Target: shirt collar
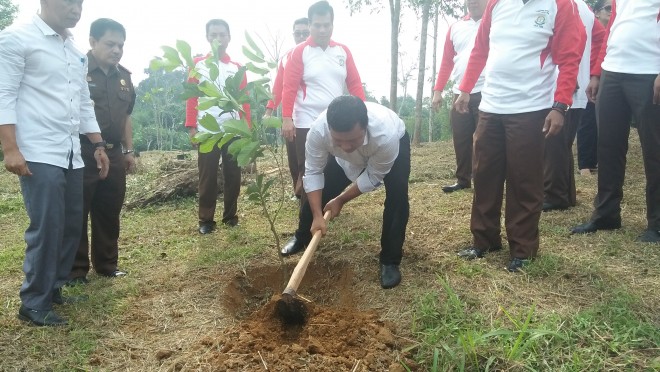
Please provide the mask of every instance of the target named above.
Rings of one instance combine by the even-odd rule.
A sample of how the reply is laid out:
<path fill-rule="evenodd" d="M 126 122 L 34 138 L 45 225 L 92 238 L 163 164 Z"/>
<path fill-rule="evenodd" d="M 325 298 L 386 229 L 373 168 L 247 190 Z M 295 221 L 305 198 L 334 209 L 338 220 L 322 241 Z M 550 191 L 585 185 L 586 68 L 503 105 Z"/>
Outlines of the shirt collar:
<path fill-rule="evenodd" d="M 46 36 L 60 36 L 57 32 L 52 29 L 49 25 L 45 23 L 43 19 L 37 14 L 36 13 L 33 17 L 32 21 L 41 32 Z M 72 38 L 72 35 L 69 29 L 65 29 L 66 36 L 67 40 L 68 38 Z"/>
<path fill-rule="evenodd" d="M 88 73 L 90 73 L 95 70 L 98 69 L 102 71 L 97 61 L 90 50 L 87 54 L 88 60 Z M 110 68 L 107 75 L 109 76 L 119 72 L 118 67 L 116 66 L 112 66 L 114 67 Z"/>
<path fill-rule="evenodd" d="M 311 36 L 309 36 L 306 41 L 307 44 L 313 47 L 320 47 L 313 39 Z M 328 47 L 333 47 L 337 45 L 338 44 L 331 39 L 328 44 Z"/>

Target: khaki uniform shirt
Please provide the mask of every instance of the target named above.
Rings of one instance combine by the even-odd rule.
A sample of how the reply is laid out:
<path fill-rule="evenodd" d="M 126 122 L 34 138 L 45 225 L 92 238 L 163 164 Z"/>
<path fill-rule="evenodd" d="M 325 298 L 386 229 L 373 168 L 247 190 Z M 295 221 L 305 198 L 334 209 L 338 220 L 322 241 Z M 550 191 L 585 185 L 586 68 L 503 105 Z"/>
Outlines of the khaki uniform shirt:
<path fill-rule="evenodd" d="M 87 79 L 91 98 L 94 103 L 94 108 L 97 120 L 104 140 L 117 146 L 123 138 L 126 119 L 132 112 L 136 98 L 136 94 L 131 79 L 131 72 L 120 65 L 110 69 L 106 75 L 100 67 L 91 52 L 87 53 L 89 64 Z"/>

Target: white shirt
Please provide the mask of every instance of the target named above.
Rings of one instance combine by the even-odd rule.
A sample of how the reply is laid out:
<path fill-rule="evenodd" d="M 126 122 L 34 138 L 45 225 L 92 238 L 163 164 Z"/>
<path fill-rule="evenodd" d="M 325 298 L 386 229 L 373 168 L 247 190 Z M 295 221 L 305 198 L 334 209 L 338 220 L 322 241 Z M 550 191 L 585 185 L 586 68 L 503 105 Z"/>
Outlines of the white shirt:
<path fill-rule="evenodd" d="M 458 89 L 458 85 L 461 81 L 469 60 L 471 52 L 474 46 L 475 39 L 481 20 L 474 20 L 468 16 L 452 25 L 448 31 L 444 49 L 441 69 L 438 76 L 444 73 L 443 68 L 449 69 L 449 58 L 452 58 L 453 65 L 449 79 L 454 82 L 452 89 L 453 94 L 460 94 L 460 90 Z M 481 74 L 475 86 L 470 93 L 477 93 L 482 90 L 484 82 L 484 76 Z M 447 82 L 442 82 L 442 88 L 437 90 L 442 90 Z M 437 80 L 436 84 L 440 83 L 441 78 Z"/>
<path fill-rule="evenodd" d="M 660 0 L 619 0 L 613 2 L 613 9 L 611 25 L 607 42 L 606 54 L 602 64 L 602 69 L 612 72 L 632 74 L 660 74 Z"/>
<path fill-rule="evenodd" d="M 80 149 L 79 134 L 100 133 L 91 100 L 86 78 L 88 62 L 86 54 L 77 48 L 70 36 L 64 39 L 45 23 L 39 16 L 35 15 L 30 23 L 11 26 L 0 33 L 0 125 L 15 124 L 17 145 L 26 161 L 49 164 L 65 168 L 69 168 L 69 160 L 72 155 L 73 168 L 84 168 Z"/>
<path fill-rule="evenodd" d="M 368 112 L 368 119 L 367 132 L 363 145 L 351 153 L 346 153 L 340 148 L 333 145 L 326 116 L 327 110 L 321 113 L 318 119 L 313 123 L 307 136 L 306 147 L 305 174 L 303 178 L 303 185 L 306 193 L 324 188 L 324 170 L 329 154 L 333 155 L 346 174 L 347 178 L 356 183 L 360 192 L 365 193 L 373 190 L 381 184 L 384 178 L 390 171 L 399 153 L 399 142 L 405 133 L 405 123 L 391 110 L 374 102 L 365 102 Z"/>
<path fill-rule="evenodd" d="M 214 83 L 220 89 L 224 88 L 226 79 L 235 75 L 239 68 L 239 65 L 231 61 L 227 56 L 224 60 L 220 60 L 217 64 L 218 70 L 218 76 Z M 197 119 L 198 123 L 206 114 L 212 115 L 216 120 L 220 128 L 220 133 L 222 130 L 223 123 L 231 119 L 239 119 L 239 115 L 235 111 L 223 113 L 220 107 L 215 105 L 205 110 L 199 110 L 197 113 Z M 201 74 L 200 82 L 207 81 L 211 71 L 207 65 L 208 58 L 205 58 L 198 61 L 195 66 L 196 70 Z M 206 129 L 203 125 L 198 125 L 197 128 L 199 132 L 219 133 L 217 131 L 213 131 Z"/>

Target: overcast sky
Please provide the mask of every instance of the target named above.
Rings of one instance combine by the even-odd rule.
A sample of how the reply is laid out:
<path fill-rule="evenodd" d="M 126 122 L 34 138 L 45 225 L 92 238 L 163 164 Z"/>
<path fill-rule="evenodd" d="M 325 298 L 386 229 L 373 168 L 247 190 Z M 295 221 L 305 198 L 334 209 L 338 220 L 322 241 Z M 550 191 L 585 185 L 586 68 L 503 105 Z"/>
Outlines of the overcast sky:
<path fill-rule="evenodd" d="M 77 43 L 83 48 L 88 48 L 89 25 L 96 19 L 103 17 L 111 18 L 123 24 L 128 32 L 122 64 L 132 71 L 136 83 L 145 77 L 143 71 L 154 56 L 162 56 L 160 45 L 174 46 L 177 39 L 184 40 L 191 44 L 194 53 L 207 53 L 204 25 L 210 18 L 222 18 L 230 24 L 232 39 L 228 51 L 233 60 L 244 63 L 247 59 L 242 55 L 241 46 L 245 44 L 243 35 L 246 29 L 256 41 L 258 35 L 267 40 L 278 34 L 284 41 L 284 51 L 293 46 L 291 31 L 294 19 L 306 16 L 308 7 L 316 0 L 189 0 L 185 1 L 143 0 L 86 0 L 83 5 L 82 19 L 73 31 Z M 351 16 L 346 8 L 346 0 L 329 0 L 335 11 L 333 39 L 348 46 L 352 53 L 363 81 L 376 97 L 389 96 L 389 35 L 390 31 L 389 8 L 384 8 L 378 13 L 372 13 L 367 10 Z M 406 11 L 402 19 L 402 32 L 400 38 L 401 50 L 407 54 L 401 59 L 406 68 L 418 60 L 419 42 L 416 38 L 420 31 L 421 25 L 414 13 Z M 39 0 L 13 0 L 20 7 L 18 22 L 29 20 L 39 10 Z M 441 21 L 440 44 L 444 42 L 447 24 Z M 408 93 L 414 96 L 416 86 L 413 81 L 408 88 Z M 428 48 L 427 66 L 431 65 L 430 54 L 433 46 L 429 43 Z M 426 83 L 425 95 L 431 95 L 430 83 Z"/>

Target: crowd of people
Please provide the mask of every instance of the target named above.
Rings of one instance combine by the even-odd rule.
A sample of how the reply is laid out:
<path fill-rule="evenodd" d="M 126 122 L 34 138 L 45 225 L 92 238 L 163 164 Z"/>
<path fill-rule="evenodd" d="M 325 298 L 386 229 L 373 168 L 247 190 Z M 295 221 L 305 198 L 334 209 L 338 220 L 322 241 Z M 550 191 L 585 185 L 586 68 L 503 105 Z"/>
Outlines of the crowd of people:
<path fill-rule="evenodd" d="M 516 273 L 536 257 L 539 249 L 539 221 L 543 212 L 561 211 L 577 205 L 572 147 L 577 133 L 579 173 L 588 174 L 597 170 L 598 188 L 591 220 L 570 230 L 574 235 L 621 228 L 621 205 L 630 124 L 633 119 L 641 141 L 646 179 L 647 228 L 637 240 L 660 244 L 660 0 L 600 0 L 592 11 L 583 0 L 466 0 L 468 14 L 449 28 L 432 103 L 435 110 L 442 105 L 445 84 L 453 81 L 451 121 L 457 169 L 455 183 L 441 188 L 446 194 L 474 188 L 471 218 L 472 244 L 457 253 L 463 259 L 476 259 L 504 247 L 500 222 L 505 194 L 505 227 L 510 259 L 507 269 Z M 83 0 L 41 0 L 41 11 L 26 24 L 14 25 L 0 33 L 0 136 L 6 169 L 18 176 L 30 224 L 25 233 L 26 249 L 19 319 L 38 326 L 59 326 L 68 324 L 52 307 L 86 300 L 85 296 L 69 296 L 62 292 L 63 286 L 87 283 L 90 266 L 100 275 L 114 278 L 127 275 L 117 267 L 120 214 L 126 190 L 126 175 L 135 169 L 130 115 L 136 98 L 130 72 L 120 64 L 127 32 L 119 22 L 104 18 L 92 22 L 87 55 L 74 46 L 69 30 L 80 20 Z M 400 267 L 409 214 L 410 139 L 404 124 L 394 111 L 376 103 L 367 102 L 358 70 L 348 47 L 333 40 L 334 12 L 327 0 L 311 4 L 306 17 L 295 20 L 292 34 L 297 45 L 280 59 L 266 116 L 271 117 L 281 103 L 282 125 L 294 195 L 299 199 L 298 227 L 279 253 L 286 257 L 303 251 L 315 232 L 327 233 L 326 213 L 330 220 L 338 216 L 346 203 L 385 184 L 380 260 L 380 286 L 387 290 L 401 283 Z M 216 230 L 215 213 L 218 190 L 218 165 L 221 161 L 224 180 L 222 224 L 237 227 L 241 171 L 227 144 L 198 154 L 199 182 L 198 233 L 209 234 Z M 220 18 L 206 22 L 206 40 L 219 50 L 194 60 L 196 70 L 204 71 L 215 63 L 219 87 L 241 67 L 226 52 L 231 39 L 230 24 Z M 225 112 L 217 107 L 200 109 L 197 98 L 187 99 L 185 124 L 192 139 L 198 131 L 210 131 L 198 122 L 208 114 L 216 119 L 221 134 L 224 121 L 243 117 L 251 123 L 250 106 L 246 103 L 241 112 Z M 203 83 L 211 74 L 201 74 L 188 82 Z"/>

